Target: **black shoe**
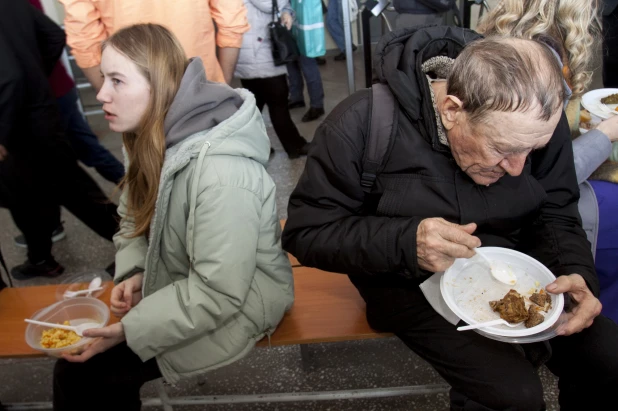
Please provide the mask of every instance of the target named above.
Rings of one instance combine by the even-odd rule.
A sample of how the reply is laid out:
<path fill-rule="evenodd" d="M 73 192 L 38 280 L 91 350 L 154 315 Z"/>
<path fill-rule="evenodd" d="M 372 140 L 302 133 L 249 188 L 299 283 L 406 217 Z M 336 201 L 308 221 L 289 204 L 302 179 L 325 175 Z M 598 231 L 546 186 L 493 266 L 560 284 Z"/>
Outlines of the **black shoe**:
<path fill-rule="evenodd" d="M 323 115 L 325 114 L 325 112 L 323 108 L 319 108 L 311 107 L 305 114 L 300 121 L 305 122 L 309 122 L 317 119 Z"/>
<path fill-rule="evenodd" d="M 316 57 L 315 59 L 318 65 L 325 65 L 326 63 L 326 59 L 323 57 Z"/>
<path fill-rule="evenodd" d="M 289 153 L 288 154 L 288 158 L 291 159 L 296 159 L 302 156 L 306 156 L 308 153 L 309 148 L 311 143 L 307 142 L 301 147 L 293 152 Z"/>
<path fill-rule="evenodd" d="M 42 261 L 38 263 L 34 264 L 28 261 L 11 269 L 11 273 L 12 277 L 18 280 L 24 280 L 40 276 L 53 278 L 61 275 L 64 271 L 64 267 L 62 266 L 52 258 L 51 259 Z"/>
<path fill-rule="evenodd" d="M 335 55 L 334 60 L 337 61 L 344 61 L 346 60 L 346 56 L 345 52 L 340 52 L 336 57 Z M 357 50 L 357 46 L 353 44 L 352 48 L 353 52 Z"/>
<path fill-rule="evenodd" d="M 288 104 L 288 108 L 290 109 L 301 108 L 306 106 L 304 101 L 300 100 L 302 101 L 289 102 Z"/>
<path fill-rule="evenodd" d="M 65 238 L 66 234 L 61 223 L 52 233 L 51 239 L 53 243 L 57 242 Z M 27 248 L 27 244 L 24 235 L 20 234 L 14 238 L 14 242 L 17 247 Z"/>

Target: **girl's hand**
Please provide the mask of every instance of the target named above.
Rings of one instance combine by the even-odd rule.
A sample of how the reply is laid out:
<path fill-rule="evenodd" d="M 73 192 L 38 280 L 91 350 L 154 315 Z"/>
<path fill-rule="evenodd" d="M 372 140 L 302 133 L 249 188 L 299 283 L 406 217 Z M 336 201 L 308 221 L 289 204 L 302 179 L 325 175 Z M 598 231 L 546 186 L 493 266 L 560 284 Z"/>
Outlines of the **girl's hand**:
<path fill-rule="evenodd" d="M 114 287 L 111 293 L 110 303 L 111 307 L 110 308 L 112 313 L 118 317 L 122 317 L 133 307 L 138 304 L 142 297 L 142 293 L 143 273 L 137 273 L 130 278 L 121 282 L 121 283 Z"/>

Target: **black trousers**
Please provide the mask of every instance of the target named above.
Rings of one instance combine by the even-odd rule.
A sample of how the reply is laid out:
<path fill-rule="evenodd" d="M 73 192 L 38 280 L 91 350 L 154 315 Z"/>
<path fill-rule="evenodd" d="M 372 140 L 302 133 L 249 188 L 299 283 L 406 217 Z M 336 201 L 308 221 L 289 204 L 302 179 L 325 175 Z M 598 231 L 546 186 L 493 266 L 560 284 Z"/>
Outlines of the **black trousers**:
<path fill-rule="evenodd" d="M 370 325 L 377 330 L 393 332 L 411 349 L 434 367 L 451 386 L 451 409 L 465 411 L 511 410 L 536 411 L 545 409 L 542 386 L 535 367 L 526 354 L 537 349 L 541 350 L 547 346 L 543 343 L 516 345 L 488 339 L 473 331 L 460 332 L 435 311 L 426 300 L 416 282 L 404 286 L 403 281 L 398 284 L 377 285 L 364 280 L 352 279 L 367 303 L 367 315 Z M 569 337 L 557 337 L 549 340 L 551 358 L 545 363 L 552 373 L 559 377 L 559 400 L 562 411 L 601 410 L 613 402 L 618 382 L 618 325 L 605 317 L 599 315 L 590 328 Z"/>
<path fill-rule="evenodd" d="M 60 358 L 55 365 L 53 377 L 53 411 L 137 411 L 141 410 L 140 389 L 145 382 L 161 377 L 161 373 L 154 358 L 144 362 L 124 343 L 123 343 L 103 353 L 96 355 L 84 363 L 71 363 Z"/>
<path fill-rule="evenodd" d="M 618 7 L 616 7 L 610 15 L 603 17 L 603 29 L 604 33 L 603 50 L 603 77 L 604 87 L 609 88 L 618 88 Z"/>
<path fill-rule="evenodd" d="M 0 178 L 3 182 L 0 202 L 9 209 L 17 226 L 24 235 L 28 246 L 28 258 L 33 264 L 51 257 L 51 234 L 58 224 L 60 211 L 59 206 L 64 206 L 73 214 L 99 235 L 106 239 L 111 240 L 118 227 L 119 218 L 116 209 L 116 205 L 111 202 L 96 183 L 78 164 L 71 149 L 66 142 L 51 143 L 44 151 L 30 152 L 26 150 L 18 150 L 11 152 L 6 160 L 0 163 Z"/>
<path fill-rule="evenodd" d="M 265 104 L 268 106 L 270 117 L 275 131 L 285 150 L 289 154 L 293 154 L 305 145 L 308 142 L 300 135 L 298 130 L 291 118 L 288 106 L 288 95 L 289 93 L 286 75 L 266 78 L 242 79 L 240 84 L 255 95 L 257 107 L 261 112 Z"/>

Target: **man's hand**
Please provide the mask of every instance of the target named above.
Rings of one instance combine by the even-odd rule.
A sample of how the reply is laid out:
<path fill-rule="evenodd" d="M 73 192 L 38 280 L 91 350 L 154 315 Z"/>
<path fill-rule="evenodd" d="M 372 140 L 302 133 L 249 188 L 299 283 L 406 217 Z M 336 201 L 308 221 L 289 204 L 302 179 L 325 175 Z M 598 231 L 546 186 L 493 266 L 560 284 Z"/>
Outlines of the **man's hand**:
<path fill-rule="evenodd" d="M 70 362 L 84 362 L 91 358 L 95 355 L 104 352 L 126 340 L 123 327 L 123 324 L 119 322 L 103 328 L 97 328 L 84 331 L 83 335 L 84 337 L 97 338 L 85 351 L 78 355 L 63 354 L 61 357 Z"/>
<path fill-rule="evenodd" d="M 568 321 L 558 327 L 557 334 L 565 336 L 580 332 L 584 329 L 591 326 L 595 317 L 601 313 L 602 305 L 598 299 L 591 292 L 582 276 L 578 274 L 570 274 L 572 275 L 558 277 L 555 281 L 546 287 L 547 291 L 553 294 L 568 293 L 572 299 L 576 302 L 575 308 L 567 314 Z"/>
<path fill-rule="evenodd" d="M 0 161 L 4 161 L 7 157 L 8 156 L 8 152 L 5 147 L 1 143 L 0 145 Z"/>
<path fill-rule="evenodd" d="M 285 12 L 281 14 L 281 24 L 285 26 L 288 30 L 290 30 L 293 24 L 293 20 L 294 20 L 291 14 L 286 12 Z"/>
<path fill-rule="evenodd" d="M 112 313 L 118 317 L 122 317 L 133 307 L 138 304 L 142 297 L 142 293 L 143 273 L 137 273 L 130 278 L 121 282 L 121 283 L 114 287 L 111 293 L 110 303 L 111 307 L 110 308 Z"/>
<path fill-rule="evenodd" d="M 421 268 L 433 272 L 443 271 L 451 266 L 456 258 L 472 258 L 475 254 L 474 248 L 479 247 L 481 243 L 478 237 L 472 236 L 472 234 L 476 229 L 476 224 L 472 223 L 465 225 L 458 225 L 447 221 L 441 218 L 429 218 L 421 221 L 417 230 L 417 253 L 418 263 Z"/>

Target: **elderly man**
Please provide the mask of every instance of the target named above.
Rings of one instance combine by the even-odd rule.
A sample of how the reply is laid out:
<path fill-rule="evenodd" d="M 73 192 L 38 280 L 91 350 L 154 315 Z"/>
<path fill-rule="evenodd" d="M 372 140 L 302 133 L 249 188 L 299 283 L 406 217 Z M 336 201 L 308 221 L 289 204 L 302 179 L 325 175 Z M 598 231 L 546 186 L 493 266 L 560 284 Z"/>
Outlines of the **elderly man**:
<path fill-rule="evenodd" d="M 387 83 L 396 100 L 395 127 L 384 165 L 370 191 L 364 192 L 361 182 L 371 108 L 370 93 L 364 89 L 340 103 L 318 129 L 303 174 L 290 200 L 283 244 L 302 264 L 348 275 L 367 303 L 367 318 L 374 328 L 395 333 L 402 341 L 434 367 L 451 384 L 451 410 L 544 410 L 542 386 L 534 367 L 544 362 L 559 378 L 561 410 L 602 409 L 595 406 L 611 399 L 618 382 L 618 326 L 600 314 L 599 289 L 590 249 L 577 212 L 578 191 L 568 126 L 562 111 L 563 86 L 558 62 L 546 46 L 532 41 L 511 39 L 483 39 L 470 30 L 444 27 L 405 28 L 385 36 L 378 45 L 375 61 L 380 82 Z M 513 345 L 490 340 L 474 332 L 462 332 L 434 310 L 418 286 L 432 274 L 448 268 L 456 258 L 472 258 L 476 246 L 502 246 L 522 251 L 544 263 L 559 278 L 546 289 L 553 293 L 568 293 L 576 305 L 554 339 L 545 343 Z"/>

